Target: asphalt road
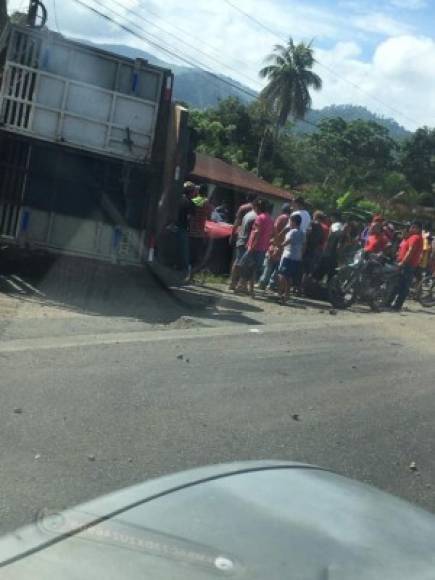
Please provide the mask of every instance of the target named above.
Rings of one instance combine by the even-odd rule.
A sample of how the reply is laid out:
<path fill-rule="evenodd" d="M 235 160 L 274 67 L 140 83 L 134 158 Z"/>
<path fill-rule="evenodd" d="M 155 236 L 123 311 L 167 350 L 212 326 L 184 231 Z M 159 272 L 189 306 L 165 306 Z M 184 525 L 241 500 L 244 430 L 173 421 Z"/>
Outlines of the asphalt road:
<path fill-rule="evenodd" d="M 251 327 L 247 324 L 225 324 L 217 327 L 120 333 L 118 327 L 111 333 L 4 340 L 0 342 L 0 482 L 0 532 L 11 530 L 32 520 L 41 508 L 58 510 L 148 478 L 200 465 L 246 459 L 288 459 L 326 466 L 348 476 L 367 481 L 435 511 L 435 433 L 434 328 L 432 315 L 330 316 L 326 313 L 292 319 L 290 309 L 282 314 L 280 323 Z M 408 469 L 414 461 L 419 471 Z"/>

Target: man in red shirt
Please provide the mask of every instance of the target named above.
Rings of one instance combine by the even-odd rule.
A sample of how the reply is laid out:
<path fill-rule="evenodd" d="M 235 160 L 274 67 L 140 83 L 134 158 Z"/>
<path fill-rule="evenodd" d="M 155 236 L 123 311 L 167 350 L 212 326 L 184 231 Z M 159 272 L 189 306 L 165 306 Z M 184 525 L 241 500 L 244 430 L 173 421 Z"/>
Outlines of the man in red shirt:
<path fill-rule="evenodd" d="M 408 230 L 404 230 L 402 240 L 400 243 L 398 248 L 397 253 L 396 259 L 397 263 L 401 263 L 405 257 L 408 251 L 408 243 L 409 235 L 410 235 Z"/>
<path fill-rule="evenodd" d="M 249 294 L 254 298 L 254 284 L 261 272 L 268 247 L 273 234 L 274 222 L 270 214 L 270 206 L 267 200 L 257 200 L 257 216 L 251 231 L 247 246 L 247 250 L 240 263 L 241 269 L 241 283 L 240 288 L 245 289 L 247 282 L 249 285 Z"/>
<path fill-rule="evenodd" d="M 386 236 L 383 231 L 382 225 L 378 223 L 374 223 L 371 229 L 366 243 L 363 250 L 367 253 L 382 253 L 390 242 Z"/>
<path fill-rule="evenodd" d="M 410 227 L 409 234 L 406 245 L 404 245 L 398 255 L 398 263 L 401 271 L 397 287 L 394 292 L 390 303 L 394 310 L 400 311 L 408 295 L 418 266 L 422 257 L 423 249 L 422 224 L 418 222 L 414 222 Z"/>

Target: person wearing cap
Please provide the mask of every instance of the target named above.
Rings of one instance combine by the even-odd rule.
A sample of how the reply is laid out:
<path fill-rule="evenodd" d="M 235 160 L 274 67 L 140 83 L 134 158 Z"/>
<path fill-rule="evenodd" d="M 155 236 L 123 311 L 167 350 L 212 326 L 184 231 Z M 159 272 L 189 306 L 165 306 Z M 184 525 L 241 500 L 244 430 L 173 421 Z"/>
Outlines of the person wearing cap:
<path fill-rule="evenodd" d="M 282 206 L 280 215 L 275 219 L 272 239 L 267 252 L 262 275 L 257 286 L 264 291 L 267 288 L 271 289 L 276 285 L 278 269 L 282 254 L 282 246 L 285 235 L 284 231 L 288 224 L 290 215 L 292 212 L 291 204 L 286 203 Z"/>

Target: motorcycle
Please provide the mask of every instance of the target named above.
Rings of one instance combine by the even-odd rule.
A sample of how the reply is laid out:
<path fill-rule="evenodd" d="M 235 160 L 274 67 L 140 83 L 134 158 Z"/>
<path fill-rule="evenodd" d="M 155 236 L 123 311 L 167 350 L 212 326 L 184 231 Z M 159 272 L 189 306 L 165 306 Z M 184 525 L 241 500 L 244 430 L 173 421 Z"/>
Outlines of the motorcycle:
<path fill-rule="evenodd" d="M 359 250 L 355 255 L 352 262 L 339 268 L 330 281 L 328 287 L 329 300 L 335 308 L 344 309 L 349 307 L 358 301 L 367 304 L 373 311 L 378 311 L 387 305 L 400 275 L 399 267 L 384 257 L 373 254 L 366 254 L 363 250 Z"/>
<path fill-rule="evenodd" d="M 418 302 L 423 306 L 430 306 L 434 305 L 435 299 L 435 273 L 424 272 L 420 278 L 416 278 L 412 287 L 410 291 L 410 298 Z"/>

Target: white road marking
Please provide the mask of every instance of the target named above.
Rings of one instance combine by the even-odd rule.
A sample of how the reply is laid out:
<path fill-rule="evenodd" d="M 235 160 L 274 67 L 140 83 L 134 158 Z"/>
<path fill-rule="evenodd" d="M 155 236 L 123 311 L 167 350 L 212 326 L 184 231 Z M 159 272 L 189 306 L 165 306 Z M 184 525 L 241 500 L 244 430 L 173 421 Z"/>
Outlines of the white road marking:
<path fill-rule="evenodd" d="M 240 325 L 235 326 L 173 330 L 150 330 L 137 332 L 119 333 L 105 333 L 93 335 L 76 335 L 27 339 L 18 339 L 7 341 L 0 341 L 0 353 L 13 353 L 29 351 L 37 351 L 98 346 L 103 345 L 127 344 L 157 342 L 176 340 L 196 340 L 200 338 L 208 339 L 229 336 L 246 336 L 246 327 L 241 328 Z M 288 330 L 336 327 L 344 326 L 348 328 L 352 326 L 373 325 L 373 318 L 369 316 L 365 319 L 351 323 L 338 319 L 329 320 L 326 324 L 323 319 L 314 321 L 293 321 L 290 327 L 288 322 L 267 325 L 260 331 L 262 335 L 287 332 Z"/>

